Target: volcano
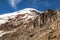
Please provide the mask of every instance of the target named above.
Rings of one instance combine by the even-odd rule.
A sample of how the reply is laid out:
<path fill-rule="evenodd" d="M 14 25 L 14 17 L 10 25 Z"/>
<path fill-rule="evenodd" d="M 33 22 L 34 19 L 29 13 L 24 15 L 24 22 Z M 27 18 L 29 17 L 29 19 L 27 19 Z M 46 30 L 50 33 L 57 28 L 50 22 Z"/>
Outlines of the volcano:
<path fill-rule="evenodd" d="M 25 9 L 14 12 L 10 13 L 7 13 L 0 15 L 0 40 L 60 40 L 60 10 L 51 10 L 51 9 L 43 11 L 43 12 L 36 10 L 38 9 L 30 8 L 25 8 Z"/>

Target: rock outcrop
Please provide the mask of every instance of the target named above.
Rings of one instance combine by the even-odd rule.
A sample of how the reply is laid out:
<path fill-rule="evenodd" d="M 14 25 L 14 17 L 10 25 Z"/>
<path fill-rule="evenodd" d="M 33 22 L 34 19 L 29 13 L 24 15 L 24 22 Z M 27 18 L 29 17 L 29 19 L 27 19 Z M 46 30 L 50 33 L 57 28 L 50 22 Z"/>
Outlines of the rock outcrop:
<path fill-rule="evenodd" d="M 60 40 L 60 10 L 49 10 L 51 9 L 47 10 L 46 10 L 43 12 L 42 13 L 34 9 L 28 9 L 30 10 L 25 9 L 24 11 L 17 12 L 19 13 L 12 18 L 10 18 L 8 17 L 6 22 L 2 23 L 1 21 L 0 25 L 0 40 Z M 6 20 L 5 17 L 4 20 Z M 0 20 L 2 19 L 0 16 L 1 19 Z"/>

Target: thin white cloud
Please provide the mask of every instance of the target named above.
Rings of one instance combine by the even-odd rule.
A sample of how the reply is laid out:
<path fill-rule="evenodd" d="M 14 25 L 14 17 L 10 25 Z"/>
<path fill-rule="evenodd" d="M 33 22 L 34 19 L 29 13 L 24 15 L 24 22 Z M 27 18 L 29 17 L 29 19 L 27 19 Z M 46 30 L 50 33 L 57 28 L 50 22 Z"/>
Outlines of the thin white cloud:
<path fill-rule="evenodd" d="M 21 2 L 23 0 L 9 0 L 9 4 L 15 9 L 17 9 L 17 4 Z"/>
<path fill-rule="evenodd" d="M 33 0 L 33 4 L 36 4 L 37 0 Z"/>
<path fill-rule="evenodd" d="M 50 6 L 50 4 L 47 0 L 44 4 L 46 6 Z"/>
<path fill-rule="evenodd" d="M 37 5 L 46 6 L 50 6 L 50 3 L 48 1 L 44 1 L 36 0 L 32 2 L 34 3 L 33 4 Z"/>

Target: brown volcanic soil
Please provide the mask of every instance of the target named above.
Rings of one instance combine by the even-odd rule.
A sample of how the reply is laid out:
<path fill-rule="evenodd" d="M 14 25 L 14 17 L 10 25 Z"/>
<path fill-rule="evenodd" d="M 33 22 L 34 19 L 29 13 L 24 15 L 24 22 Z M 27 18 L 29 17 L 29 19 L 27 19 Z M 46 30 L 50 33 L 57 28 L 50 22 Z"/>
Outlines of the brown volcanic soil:
<path fill-rule="evenodd" d="M 47 10 L 44 13 L 41 13 L 41 14 L 40 13 L 36 12 L 37 13 L 36 15 L 38 15 L 38 17 L 37 17 L 33 21 L 31 21 L 29 23 L 26 23 L 24 24 L 22 22 L 20 22 L 21 24 L 18 25 L 16 26 L 16 25 L 15 26 L 7 22 L 7 23 L 6 23 L 2 25 L 0 27 L 2 27 L 2 28 L 0 28 L 0 30 L 4 30 L 5 32 L 6 30 L 13 30 L 13 29 L 16 29 L 16 31 L 14 32 L 3 35 L 2 37 L 0 37 L 0 40 L 60 40 L 60 11 L 58 10 L 58 11 L 55 11 L 55 10 Z M 12 19 L 9 19 L 9 20 L 12 20 Z M 11 26 L 11 28 L 8 27 Z M 31 20 L 31 19 L 28 19 Z M 20 17 L 18 16 L 18 17 Z M 19 22 L 17 21 L 17 22 Z M 7 26 L 7 25 L 9 25 Z M 24 15 L 23 15 L 24 16 Z M 16 18 L 17 19 L 17 18 Z M 15 21 L 14 22 L 15 22 Z M 10 25 L 9 24 L 10 24 Z M 12 26 L 11 25 L 12 25 Z M 2 27 L 3 26 L 3 27 Z M 6 27 L 5 27 L 6 26 Z"/>

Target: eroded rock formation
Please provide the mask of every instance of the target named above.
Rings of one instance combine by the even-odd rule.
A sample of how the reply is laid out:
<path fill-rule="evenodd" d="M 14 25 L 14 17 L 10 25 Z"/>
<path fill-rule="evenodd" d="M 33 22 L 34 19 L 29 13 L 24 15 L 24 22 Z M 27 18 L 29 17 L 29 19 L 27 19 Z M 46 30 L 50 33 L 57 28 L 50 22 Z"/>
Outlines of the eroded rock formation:
<path fill-rule="evenodd" d="M 28 10 L 32 13 L 28 14 L 30 13 L 20 14 L 16 15 L 15 18 L 13 18 L 7 19 L 9 20 L 5 23 L 0 25 L 1 34 L 0 32 L 1 36 L 0 34 L 0 40 L 60 40 L 60 10 L 49 10 L 51 9 L 47 10 L 42 13 L 39 12 L 34 10 Z"/>

